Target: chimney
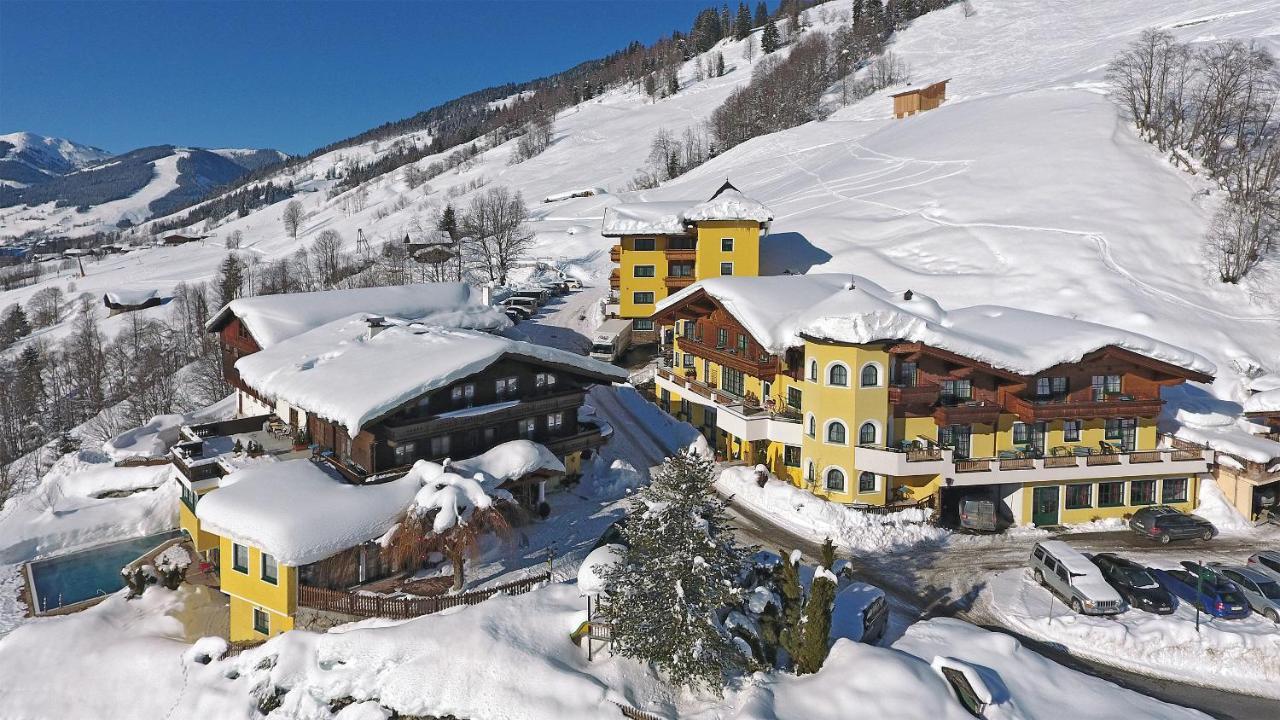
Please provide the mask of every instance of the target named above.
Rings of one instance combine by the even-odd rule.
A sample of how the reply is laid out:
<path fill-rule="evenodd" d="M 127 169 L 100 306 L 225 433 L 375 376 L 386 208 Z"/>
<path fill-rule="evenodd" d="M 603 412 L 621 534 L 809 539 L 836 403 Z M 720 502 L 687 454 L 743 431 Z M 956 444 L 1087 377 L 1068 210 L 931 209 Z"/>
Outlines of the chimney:
<path fill-rule="evenodd" d="M 368 326 L 367 335 L 367 339 L 372 339 L 388 326 L 383 317 L 379 316 L 371 316 L 366 319 Z"/>

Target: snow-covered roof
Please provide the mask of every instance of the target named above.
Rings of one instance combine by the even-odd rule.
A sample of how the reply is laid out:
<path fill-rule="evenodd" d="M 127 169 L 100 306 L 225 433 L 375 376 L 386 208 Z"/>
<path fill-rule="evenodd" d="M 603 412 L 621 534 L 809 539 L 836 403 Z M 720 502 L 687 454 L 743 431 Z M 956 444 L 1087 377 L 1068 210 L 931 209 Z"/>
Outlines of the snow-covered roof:
<path fill-rule="evenodd" d="M 529 440 L 519 439 L 500 444 L 480 455 L 468 459 L 450 463 L 450 469 L 468 476 L 479 474 L 484 478 L 486 487 L 496 487 L 507 481 L 519 479 L 533 472 L 544 471 L 555 473 L 565 473 L 565 466 L 551 451 L 541 444 Z"/>
<path fill-rule="evenodd" d="M 303 459 L 247 467 L 222 478 L 220 487 L 204 496 L 196 508 L 196 514 L 209 531 L 272 554 L 280 564 L 295 566 L 316 562 L 346 549 L 380 537 L 390 529 L 413 500 L 422 483 L 422 477 L 412 472 L 399 479 L 380 484 L 354 485 L 320 464 Z"/>
<path fill-rule="evenodd" d="M 1244 411 L 1247 413 L 1280 413 L 1280 388 L 1253 393 L 1244 403 Z"/>
<path fill-rule="evenodd" d="M 117 305 L 126 306 L 140 305 L 159 297 L 159 290 L 154 288 L 144 289 L 118 289 L 110 290 L 104 293 L 104 298 L 106 302 Z"/>
<path fill-rule="evenodd" d="M 453 329 L 421 324 L 393 317 L 383 318 L 387 326 L 370 338 L 368 319 L 375 315 L 355 312 L 240 359 L 235 365 L 243 382 L 268 398 L 280 399 L 306 411 L 343 424 L 354 438 L 363 426 L 415 398 L 484 369 L 504 355 L 570 368 L 603 381 L 621 381 L 627 378 L 624 370 L 571 352 L 465 329 Z"/>
<path fill-rule="evenodd" d="M 500 330 L 510 326 L 510 322 L 502 312 L 484 303 L 481 293 L 463 283 L 424 283 L 399 286 L 360 288 L 237 298 L 221 308 L 205 327 L 210 331 L 218 331 L 234 317 L 239 317 L 262 349 L 358 311 L 380 315 L 391 315 L 439 325 L 487 330 Z"/>
<path fill-rule="evenodd" d="M 603 576 L 609 566 L 621 563 L 626 558 L 627 548 L 620 544 L 605 544 L 591 551 L 585 558 L 579 568 L 577 578 L 579 592 L 583 594 L 595 594 L 607 591 L 607 584 Z"/>
<path fill-rule="evenodd" d="M 989 304 L 946 311 L 933 299 L 915 292 L 890 292 L 867 279 L 846 273 L 753 277 L 719 277 L 701 281 L 659 302 L 656 313 L 680 304 L 702 291 L 724 306 L 771 354 L 802 344 L 804 337 L 855 344 L 887 340 L 918 342 L 1022 375 L 1031 375 L 1059 364 L 1076 362 L 1089 353 L 1112 345 L 1196 373 L 1213 374 L 1217 367 L 1199 354 L 1140 334 L 1089 322 Z"/>
<path fill-rule="evenodd" d="M 619 203 L 605 209 L 601 235 L 610 236 L 654 234 L 683 234 L 687 223 L 717 220 L 749 220 L 764 224 L 773 220 L 773 212 L 761 203 L 746 196 L 727 182 L 710 198 L 704 202 L 688 201 L 664 201 Z"/>

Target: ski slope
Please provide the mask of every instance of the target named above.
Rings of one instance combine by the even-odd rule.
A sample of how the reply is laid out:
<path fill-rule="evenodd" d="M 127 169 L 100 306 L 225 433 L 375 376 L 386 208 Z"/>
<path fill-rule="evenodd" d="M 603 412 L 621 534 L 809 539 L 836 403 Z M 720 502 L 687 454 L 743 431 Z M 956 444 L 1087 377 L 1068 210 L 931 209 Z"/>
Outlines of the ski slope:
<path fill-rule="evenodd" d="M 87 267 L 88 277 L 74 279 L 78 293 L 145 284 L 165 290 L 177 282 L 211 279 L 223 256 L 222 239 L 236 230 L 243 232 L 242 256 L 263 261 L 288 255 L 327 229 L 337 230 L 352 248 L 359 228 L 376 244 L 427 223 L 447 201 L 462 207 L 486 187 L 504 184 L 525 194 L 538 240 L 534 254 L 600 286 L 608 275 L 608 240 L 598 234 L 604 207 L 623 199 L 704 199 L 726 178 L 773 209 L 777 216 L 763 252 L 765 272 L 856 272 L 889 289 L 917 289 L 952 307 L 992 302 L 1112 324 L 1194 350 L 1218 364 L 1219 382 L 1185 394 L 1190 401 L 1216 398 L 1215 412 L 1238 413 L 1245 378 L 1264 370 L 1280 373 L 1280 311 L 1262 296 L 1269 289 L 1263 272 L 1239 287 L 1217 283 L 1200 251 L 1200 239 L 1219 198 L 1205 180 L 1173 168 L 1122 121 L 1106 95 L 1105 64 L 1146 27 L 1165 27 L 1185 41 L 1255 40 L 1280 55 L 1280 19 L 1271 0 L 1154 0 L 1147 2 L 1078 3 L 1067 0 L 975 0 L 971 18 L 958 6 L 924 16 L 896 36 L 892 49 L 909 63 L 914 85 L 949 78 L 948 101 L 938 110 L 898 121 L 891 118 L 890 88 L 833 113 L 829 119 L 751 140 L 656 190 L 625 194 L 628 182 L 645 163 L 651 137 L 660 126 L 678 134 L 704 121 L 762 58 L 746 59 L 742 42 L 724 41 L 726 76 L 696 81 L 693 62 L 685 64 L 678 95 L 654 102 L 634 88 L 619 88 L 558 114 L 552 145 L 542 154 L 518 165 L 506 165 L 515 141 L 485 150 L 475 161 L 410 191 L 400 170 L 366 183 L 364 209 L 354 212 L 349 192 L 330 199 L 327 172 L 389 152 L 393 139 L 327 153 L 274 179 L 295 182 L 306 216 L 296 242 L 282 230 L 283 202 L 211 228 L 208 242 L 114 257 Z M 810 10 L 808 32 L 830 31 L 847 8 L 832 2 L 826 25 Z M 604 194 L 545 203 L 541 199 L 585 187 L 606 189 Z M 4 293 L 0 303 L 23 302 L 40 286 Z M 424 142 L 425 132 L 404 136 L 405 142 Z M 442 155 L 418 161 L 424 168 Z"/>

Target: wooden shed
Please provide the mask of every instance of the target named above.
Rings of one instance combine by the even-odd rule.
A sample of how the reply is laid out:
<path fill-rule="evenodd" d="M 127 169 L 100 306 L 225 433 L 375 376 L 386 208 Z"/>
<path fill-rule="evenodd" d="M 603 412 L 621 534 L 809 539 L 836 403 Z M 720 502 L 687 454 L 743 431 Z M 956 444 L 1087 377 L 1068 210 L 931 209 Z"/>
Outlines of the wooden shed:
<path fill-rule="evenodd" d="M 949 79 L 945 79 L 921 88 L 912 89 L 893 95 L 895 117 L 899 118 L 934 109 L 943 103 L 946 98 L 946 85 Z"/>

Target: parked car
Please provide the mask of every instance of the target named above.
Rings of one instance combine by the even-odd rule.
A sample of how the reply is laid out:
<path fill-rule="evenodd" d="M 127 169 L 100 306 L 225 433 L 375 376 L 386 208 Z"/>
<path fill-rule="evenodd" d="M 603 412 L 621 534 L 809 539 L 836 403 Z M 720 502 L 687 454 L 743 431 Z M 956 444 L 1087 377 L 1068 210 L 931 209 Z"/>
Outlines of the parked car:
<path fill-rule="evenodd" d="M 1175 540 L 1198 538 L 1208 542 L 1219 533 L 1210 521 L 1195 515 L 1187 514 L 1167 505 L 1158 505 L 1143 508 L 1134 513 L 1129 522 L 1130 528 L 1140 534 L 1165 543 Z"/>
<path fill-rule="evenodd" d="M 555 295 L 564 295 L 568 293 L 569 289 L 567 284 L 562 281 L 550 281 L 542 283 L 541 286 Z"/>
<path fill-rule="evenodd" d="M 1251 612 L 1249 604 L 1235 585 L 1210 569 L 1205 568 L 1194 570 L 1170 570 L 1154 569 L 1152 573 L 1161 585 L 1180 600 L 1187 602 L 1212 616 L 1227 619 L 1241 619 L 1249 616 Z M 1190 567 L 1201 567 L 1190 563 Z"/>
<path fill-rule="evenodd" d="M 1216 565 L 1212 568 L 1239 587 L 1252 609 L 1274 623 L 1280 623 L 1280 583 L 1274 578 L 1260 571 L 1244 566 L 1228 566 Z"/>
<path fill-rule="evenodd" d="M 526 288 L 513 291 L 512 298 L 526 298 L 534 301 L 538 307 L 543 305 L 550 300 L 552 294 L 550 290 L 543 288 Z"/>
<path fill-rule="evenodd" d="M 996 504 L 993 500 L 967 498 L 960 501 L 959 516 L 959 524 L 961 528 L 970 530 L 986 532 L 997 532 Z"/>
<path fill-rule="evenodd" d="M 1262 551 L 1249 557 L 1246 564 L 1250 568 L 1259 571 L 1268 575 L 1274 579 L 1280 580 L 1280 552 L 1274 551 Z"/>
<path fill-rule="evenodd" d="M 504 314 L 514 323 L 518 323 L 529 318 L 530 314 L 527 310 L 517 307 L 506 307 L 504 310 Z"/>
<path fill-rule="evenodd" d="M 1090 558 L 1101 571 L 1104 578 L 1124 599 L 1133 608 L 1157 614 L 1171 614 L 1174 610 L 1176 601 L 1170 592 L 1159 584 L 1147 568 L 1132 561 L 1111 553 L 1097 553 Z"/>
<path fill-rule="evenodd" d="M 1037 543 L 1032 550 L 1031 563 L 1035 580 L 1062 598 L 1077 614 L 1100 615 L 1121 613 L 1124 609 L 1123 599 L 1104 579 L 1100 570 L 1082 554 L 1062 541 L 1052 540 Z"/>
<path fill-rule="evenodd" d="M 580 290 L 583 286 L 581 281 L 576 278 L 569 277 L 564 280 L 564 282 L 567 288 L 571 290 Z"/>
<path fill-rule="evenodd" d="M 524 309 L 531 315 L 537 311 L 541 304 L 535 299 L 527 297 L 515 296 L 504 299 L 501 304 L 504 308 L 511 307 L 516 307 Z"/>

